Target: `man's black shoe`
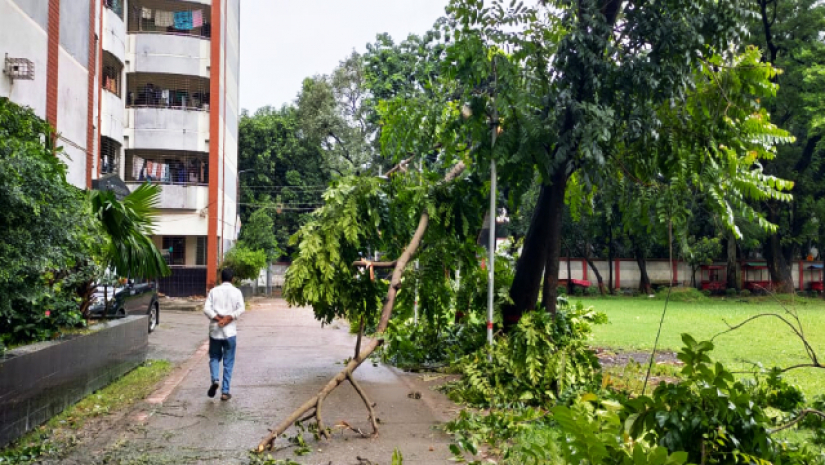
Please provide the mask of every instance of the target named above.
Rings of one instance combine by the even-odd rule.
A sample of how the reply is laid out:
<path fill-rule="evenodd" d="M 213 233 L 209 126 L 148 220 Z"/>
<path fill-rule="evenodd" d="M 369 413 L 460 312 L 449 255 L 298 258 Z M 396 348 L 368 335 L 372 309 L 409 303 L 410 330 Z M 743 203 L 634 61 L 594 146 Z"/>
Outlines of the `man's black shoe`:
<path fill-rule="evenodd" d="M 207 393 L 208 397 L 212 398 L 215 397 L 219 384 L 217 383 L 213 383 L 210 387 Z"/>

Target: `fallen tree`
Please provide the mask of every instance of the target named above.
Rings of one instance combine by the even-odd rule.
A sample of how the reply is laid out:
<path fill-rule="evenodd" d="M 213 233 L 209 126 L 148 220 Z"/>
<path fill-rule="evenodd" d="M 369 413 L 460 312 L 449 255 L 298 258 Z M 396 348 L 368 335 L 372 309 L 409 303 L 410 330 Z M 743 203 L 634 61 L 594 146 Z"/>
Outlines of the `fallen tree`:
<path fill-rule="evenodd" d="M 364 402 L 369 414 L 369 420 L 373 430 L 371 434 L 361 434 L 366 437 L 372 437 L 378 434 L 377 422 L 373 408 L 373 404 L 363 389 L 353 377 L 353 372 L 379 347 L 383 344 L 383 340 L 379 337 L 369 342 L 353 359 L 314 396 L 308 400 L 274 428 L 270 432 L 260 443 L 257 449 L 259 453 L 272 448 L 276 439 L 297 421 L 305 421 L 315 418 L 320 436 L 328 438 L 328 432 L 324 425 L 321 411 L 324 401 L 330 393 L 345 381 L 349 381 Z M 361 265 L 371 268 L 378 265 L 393 266 L 393 271 L 378 325 L 375 333 L 379 335 L 386 331 L 395 303 L 398 292 L 402 286 L 401 279 L 408 264 L 417 251 L 431 220 L 426 209 L 421 213 L 415 233 L 398 259 L 388 263 L 357 261 L 353 262 L 354 266 Z M 445 176 L 442 183 L 449 183 L 461 174 L 465 168 L 465 164 L 459 161 Z M 363 329 L 359 333 L 359 344 Z"/>

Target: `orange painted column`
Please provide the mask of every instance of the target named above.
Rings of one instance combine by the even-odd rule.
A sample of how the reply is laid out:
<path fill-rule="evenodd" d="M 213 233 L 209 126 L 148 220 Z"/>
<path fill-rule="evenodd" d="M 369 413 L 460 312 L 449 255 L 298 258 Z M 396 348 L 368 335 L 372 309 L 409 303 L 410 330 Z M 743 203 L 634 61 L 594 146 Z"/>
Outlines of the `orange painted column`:
<path fill-rule="evenodd" d="M 615 283 L 614 288 L 616 289 L 620 289 L 621 287 L 621 277 L 620 272 L 621 266 L 620 261 L 621 260 L 618 259 L 614 260 L 615 272 Z"/>
<path fill-rule="evenodd" d="M 103 49 L 102 44 L 104 5 L 102 0 L 100 2 L 100 19 L 98 39 L 98 54 L 100 66 L 100 75 L 98 81 L 98 108 L 97 127 L 98 131 L 97 138 L 97 152 L 99 156 L 102 152 L 102 103 L 103 89 L 101 80 L 102 76 Z M 100 161 L 97 165 L 96 176 L 100 179 L 101 167 Z M 121 82 L 121 86 L 118 90 L 123 96 L 123 82 Z"/>
<path fill-rule="evenodd" d="M 588 280 L 588 267 L 587 263 L 585 259 L 581 260 L 581 261 L 583 273 L 583 280 Z"/>
<path fill-rule="evenodd" d="M 46 93 L 46 119 L 53 127 L 56 131 L 57 126 L 58 108 L 58 91 L 60 27 L 60 0 L 49 0 L 48 9 L 47 70 Z"/>
<path fill-rule="evenodd" d="M 95 29 L 95 0 L 90 0 L 89 13 L 89 40 L 88 44 L 89 52 L 88 62 L 87 99 L 87 117 L 86 150 L 86 185 L 87 189 L 91 189 L 92 185 L 92 172 L 94 161 L 94 150 L 95 146 L 94 129 L 94 109 L 95 87 L 95 79 L 97 75 L 97 56 L 98 50 Z"/>
<path fill-rule="evenodd" d="M 220 90 L 221 68 L 220 64 L 221 54 L 221 26 L 222 22 L 221 13 L 221 0 L 213 0 L 211 18 L 210 59 L 210 107 L 209 186 L 207 253 L 207 269 L 206 288 L 207 292 L 214 287 L 217 279 L 218 253 L 218 224 L 219 200 L 218 196 L 220 156 L 220 119 L 221 105 Z"/>

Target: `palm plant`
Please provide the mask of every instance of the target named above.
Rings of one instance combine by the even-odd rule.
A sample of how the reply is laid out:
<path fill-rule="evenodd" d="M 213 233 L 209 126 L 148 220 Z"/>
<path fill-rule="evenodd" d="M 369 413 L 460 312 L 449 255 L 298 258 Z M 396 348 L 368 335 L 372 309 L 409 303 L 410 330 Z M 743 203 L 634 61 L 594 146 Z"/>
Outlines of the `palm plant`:
<path fill-rule="evenodd" d="M 160 186 L 144 183 L 120 202 L 113 192 L 93 190 L 90 194 L 90 201 L 93 211 L 99 220 L 108 243 L 102 247 L 101 265 L 119 276 L 138 276 L 142 278 L 151 279 L 168 276 L 171 272 L 164 258 L 149 236 L 153 234 L 157 215 L 157 208 L 160 192 Z M 105 299 L 108 306 L 108 295 Z"/>

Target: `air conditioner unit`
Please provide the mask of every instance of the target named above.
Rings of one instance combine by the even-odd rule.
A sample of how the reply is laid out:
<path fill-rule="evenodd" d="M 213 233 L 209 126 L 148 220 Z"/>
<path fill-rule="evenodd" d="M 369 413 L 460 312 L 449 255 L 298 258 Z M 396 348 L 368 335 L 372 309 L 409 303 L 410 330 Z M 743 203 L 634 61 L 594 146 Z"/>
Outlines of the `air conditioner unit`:
<path fill-rule="evenodd" d="M 25 58 L 10 58 L 6 53 L 3 73 L 12 80 L 34 80 L 35 74 L 34 64 L 32 61 Z"/>

